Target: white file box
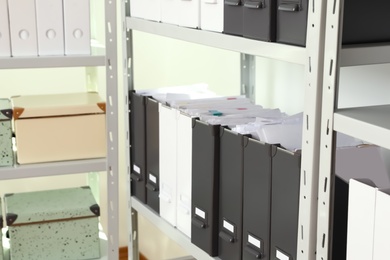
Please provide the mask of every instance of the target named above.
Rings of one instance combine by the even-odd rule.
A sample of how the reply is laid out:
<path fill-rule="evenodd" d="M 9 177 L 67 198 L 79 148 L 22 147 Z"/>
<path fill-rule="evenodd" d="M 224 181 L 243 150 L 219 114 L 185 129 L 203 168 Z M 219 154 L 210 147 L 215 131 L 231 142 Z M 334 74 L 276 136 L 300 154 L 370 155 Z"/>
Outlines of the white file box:
<path fill-rule="evenodd" d="M 178 6 L 179 10 L 178 15 L 178 25 L 186 27 L 197 28 L 201 27 L 200 26 L 200 1 L 202 0 L 178 0 Z"/>
<path fill-rule="evenodd" d="M 88 55 L 91 53 L 90 40 L 90 4 L 89 0 L 63 0 L 64 16 L 64 24 L 65 46 L 65 55 Z"/>
<path fill-rule="evenodd" d="M 177 110 L 178 115 L 177 128 L 177 228 L 190 238 L 191 236 L 191 216 L 192 188 L 192 118 L 189 116 L 178 111 Z"/>
<path fill-rule="evenodd" d="M 145 19 L 155 21 L 160 21 L 161 19 L 161 0 L 141 0 L 144 1 L 145 8 L 143 16 Z"/>
<path fill-rule="evenodd" d="M 7 0 L 0 0 L 0 57 L 11 57 L 10 38 L 9 24 L 8 7 Z"/>
<path fill-rule="evenodd" d="M 160 204 L 160 216 L 176 227 L 176 199 L 177 155 L 177 121 L 176 117 L 177 117 L 176 109 L 165 106 L 159 103 L 159 145 L 160 153 L 159 151 L 160 173 L 160 182 L 159 186 L 160 190 L 159 200 Z"/>
<path fill-rule="evenodd" d="M 202 30 L 206 30 L 218 32 L 222 32 L 223 30 L 224 8 L 224 1 L 222 0 L 199 0 L 201 1 L 200 18 L 200 27 Z"/>
<path fill-rule="evenodd" d="M 377 187 L 371 181 L 363 182 L 351 179 L 349 185 L 348 215 L 347 247 L 347 260 L 364 259 L 372 259 L 373 253 L 373 245 L 375 221 L 375 213 L 376 195 Z"/>
<path fill-rule="evenodd" d="M 36 21 L 35 6 L 35 0 L 8 0 L 9 10 L 10 31 L 11 43 L 11 54 L 16 57 L 21 56 L 38 56 Z"/>
<path fill-rule="evenodd" d="M 377 260 L 386 259 L 389 257 L 389 245 L 388 245 L 390 230 L 390 221 L 389 223 L 390 215 L 390 200 L 389 189 L 385 190 L 378 190 L 376 194 L 375 224 L 374 236 L 374 240 L 372 244 L 374 245 L 373 252 L 373 260 Z"/>
<path fill-rule="evenodd" d="M 161 22 L 166 23 L 178 25 L 178 13 L 179 12 L 178 1 L 182 1 L 180 0 L 161 0 Z"/>
<path fill-rule="evenodd" d="M 38 39 L 38 55 L 42 56 L 53 55 L 64 55 L 64 40 L 63 7 L 63 0 L 36 0 L 37 31 Z"/>
<path fill-rule="evenodd" d="M 130 0 L 130 16 L 136 18 L 144 18 L 145 16 L 144 14 L 146 10 L 146 4 L 145 6 L 146 1 L 144 0 Z"/>

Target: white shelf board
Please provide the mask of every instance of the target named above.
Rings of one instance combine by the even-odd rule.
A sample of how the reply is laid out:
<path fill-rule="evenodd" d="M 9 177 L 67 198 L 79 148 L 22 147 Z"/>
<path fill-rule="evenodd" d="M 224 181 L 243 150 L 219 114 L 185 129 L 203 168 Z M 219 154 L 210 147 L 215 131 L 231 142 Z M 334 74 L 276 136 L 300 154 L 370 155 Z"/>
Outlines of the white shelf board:
<path fill-rule="evenodd" d="M 343 46 L 340 53 L 340 67 L 352 66 L 365 65 L 377 64 L 390 63 L 390 43 L 380 43 L 376 44 L 369 44 L 355 45 Z"/>
<path fill-rule="evenodd" d="M 390 135 L 390 105 L 382 105 L 380 106 L 374 106 L 351 108 L 339 109 L 334 115 L 334 130 L 360 139 L 385 148 L 390 149 L 390 138 L 385 138 Z"/>
<path fill-rule="evenodd" d="M 84 67 L 101 66 L 105 66 L 105 49 L 101 47 L 92 47 L 92 55 L 85 55 L 63 56 L 50 56 L 28 57 L 0 57 L 0 69 L 17 69 L 34 68 L 73 67 Z"/>
<path fill-rule="evenodd" d="M 174 241 L 192 256 L 197 259 L 207 260 L 208 259 L 218 260 L 221 258 L 216 257 L 212 257 L 201 249 L 193 244 L 191 242 L 190 238 L 163 219 L 158 215 L 151 209 L 146 205 L 142 203 L 136 198 L 132 196 L 131 205 L 132 203 L 132 208 L 136 210 L 136 211 L 147 219 L 163 232 L 164 234 Z"/>
<path fill-rule="evenodd" d="M 217 48 L 224 49 L 236 52 L 268 58 L 305 65 L 307 57 L 306 48 L 302 47 L 276 43 L 267 42 L 249 39 L 242 37 L 229 35 L 221 33 L 202 30 L 155 22 L 137 18 L 126 17 L 127 28 L 130 29 L 144 32 L 167 37 L 175 39 Z"/>
<path fill-rule="evenodd" d="M 23 165 L 18 165 L 7 167 L 0 167 L 0 180 L 5 180 L 38 177 L 51 176 L 71 174 L 93 172 L 106 171 L 106 158 L 101 159 L 78 160 L 72 161 L 68 161 L 48 163 L 29 164 Z"/>

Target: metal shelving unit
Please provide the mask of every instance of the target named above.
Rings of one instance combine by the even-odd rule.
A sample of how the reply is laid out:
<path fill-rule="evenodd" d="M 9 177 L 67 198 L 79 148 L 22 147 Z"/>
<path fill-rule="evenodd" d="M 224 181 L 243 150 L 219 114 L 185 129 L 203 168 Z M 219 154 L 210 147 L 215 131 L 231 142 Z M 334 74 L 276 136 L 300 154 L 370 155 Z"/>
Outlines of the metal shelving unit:
<path fill-rule="evenodd" d="M 307 44 L 306 48 L 273 43 L 256 41 L 234 36 L 148 21 L 130 17 L 129 12 L 129 3 L 123 2 L 122 11 L 124 52 L 128 54 L 124 62 L 124 83 L 133 90 L 132 73 L 132 29 L 161 36 L 247 54 L 299 64 L 305 66 L 305 99 L 301 175 L 299 226 L 297 232 L 298 236 L 297 259 L 306 260 L 316 259 L 321 260 L 330 259 L 331 223 L 333 179 L 331 174 L 333 165 L 333 132 L 338 131 L 389 149 L 390 145 L 389 140 L 383 137 L 389 136 L 390 125 L 388 119 L 390 105 L 340 109 L 336 106 L 339 75 L 339 67 L 390 63 L 390 43 L 341 46 L 342 20 L 343 1 L 309 1 L 309 8 L 307 32 Z M 161 219 L 146 206 L 129 196 L 129 222 L 131 231 L 132 217 L 131 208 L 137 211 L 159 227 L 167 235 L 187 249 L 189 253 L 196 255 L 197 249 L 194 245 L 188 244 L 188 239 L 183 238 L 181 233 Z M 136 242 L 130 232 L 130 241 L 129 248 L 137 249 Z M 215 259 L 208 256 L 200 255 L 199 259 Z M 130 188 L 130 176 L 127 181 Z M 127 88 L 125 94 L 127 100 Z M 128 175 L 130 168 L 128 163 Z"/>
<path fill-rule="evenodd" d="M 118 176 L 119 172 L 118 149 L 118 90 L 117 57 L 116 1 L 108 0 L 104 1 L 105 29 L 105 48 L 92 44 L 92 55 L 45 57 L 20 57 L 0 58 L 0 69 L 20 69 L 45 68 L 82 67 L 106 67 L 106 110 L 107 154 L 106 158 L 48 163 L 31 164 L 27 165 L 16 165 L 12 167 L 0 167 L 0 180 L 5 180 L 18 179 L 21 181 L 26 178 L 63 175 L 102 171 L 106 172 L 107 180 L 107 194 L 106 198 L 107 206 L 107 234 L 101 234 L 101 251 L 102 255 L 101 259 L 108 260 L 117 260 L 119 257 L 119 215 Z"/>
<path fill-rule="evenodd" d="M 184 41 L 237 52 L 246 55 L 263 57 L 303 65 L 305 69 L 305 105 L 304 110 L 305 124 L 303 134 L 303 150 L 301 175 L 299 227 L 297 231 L 298 243 L 298 259 L 314 259 L 316 254 L 315 244 L 317 221 L 318 168 L 319 162 L 320 123 L 322 92 L 323 55 L 326 1 L 315 2 L 309 0 L 307 35 L 308 42 L 306 47 L 300 47 L 259 41 L 218 33 L 186 28 L 178 26 L 154 22 L 130 17 L 129 3 L 124 1 L 122 7 L 123 37 L 124 51 L 127 55 L 124 61 L 124 82 L 127 87 L 124 94 L 127 100 L 127 91 L 133 89 L 132 72 L 133 63 L 132 56 L 132 30 L 136 30 Z M 137 217 L 131 209 L 133 208 L 154 223 L 165 233 L 179 243 L 186 240 L 182 238 L 176 229 L 172 227 L 168 228 L 166 223 L 158 218 L 155 214 L 151 214 L 148 209 L 129 196 L 129 218 L 130 230 L 132 230 L 132 219 Z M 133 259 L 137 259 L 137 242 L 130 231 L 129 249 L 133 249 Z M 186 244 L 185 248 L 191 253 L 195 254 L 199 248 L 192 244 Z M 130 164 L 128 160 L 128 185 L 130 188 Z M 199 259 L 216 259 L 209 256 L 202 255 Z M 128 127 L 128 118 L 125 118 L 125 123 Z M 129 129 L 127 129 L 127 136 L 129 141 Z M 248 82 L 244 77 L 242 83 Z M 128 146 L 127 155 L 131 153 Z"/>
<path fill-rule="evenodd" d="M 332 218 L 334 198 L 334 172 L 333 168 L 335 163 L 334 159 L 335 149 L 335 133 L 340 132 L 379 146 L 389 149 L 390 145 L 389 141 L 390 131 L 389 117 L 390 105 L 369 106 L 339 109 L 338 106 L 340 67 L 377 64 L 390 63 L 390 43 L 372 44 L 368 44 L 357 46 L 342 46 L 342 30 L 344 7 L 344 0 L 339 1 L 328 1 L 327 8 L 327 16 L 326 33 L 324 57 L 324 69 L 321 134 L 320 155 L 319 181 L 318 198 L 317 253 L 317 260 L 331 259 L 332 251 L 331 245 L 333 225 Z"/>

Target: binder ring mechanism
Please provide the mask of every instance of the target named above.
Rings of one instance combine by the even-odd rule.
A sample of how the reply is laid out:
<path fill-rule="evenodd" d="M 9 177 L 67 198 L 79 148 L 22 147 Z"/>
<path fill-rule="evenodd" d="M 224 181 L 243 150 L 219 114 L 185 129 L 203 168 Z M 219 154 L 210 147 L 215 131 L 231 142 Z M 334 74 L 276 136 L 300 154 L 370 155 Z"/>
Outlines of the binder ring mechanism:
<path fill-rule="evenodd" d="M 302 8 L 300 4 L 298 3 L 294 3 L 288 2 L 290 3 L 282 3 L 278 6 L 278 10 L 280 11 L 293 12 L 297 12 L 302 10 Z"/>

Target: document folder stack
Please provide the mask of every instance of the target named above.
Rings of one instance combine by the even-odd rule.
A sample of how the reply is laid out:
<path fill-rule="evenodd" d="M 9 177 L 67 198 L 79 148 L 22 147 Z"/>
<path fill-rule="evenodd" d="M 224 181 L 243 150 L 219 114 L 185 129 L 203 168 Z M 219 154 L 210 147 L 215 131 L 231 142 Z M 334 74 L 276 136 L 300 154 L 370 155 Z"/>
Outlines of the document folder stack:
<path fill-rule="evenodd" d="M 130 121 L 131 129 L 130 133 L 131 149 L 131 154 L 130 152 L 131 160 L 131 187 L 132 195 L 138 198 L 141 202 L 146 203 L 146 135 L 146 118 L 145 109 L 146 97 L 142 95 L 138 94 L 134 92 L 130 92 Z"/>
<path fill-rule="evenodd" d="M 131 150 L 130 154 L 131 158 L 131 189 L 132 195 L 138 198 L 141 202 L 145 203 L 152 208 L 155 212 L 159 213 L 159 125 L 159 121 L 158 102 L 146 94 L 140 93 L 130 92 L 130 138 Z"/>

